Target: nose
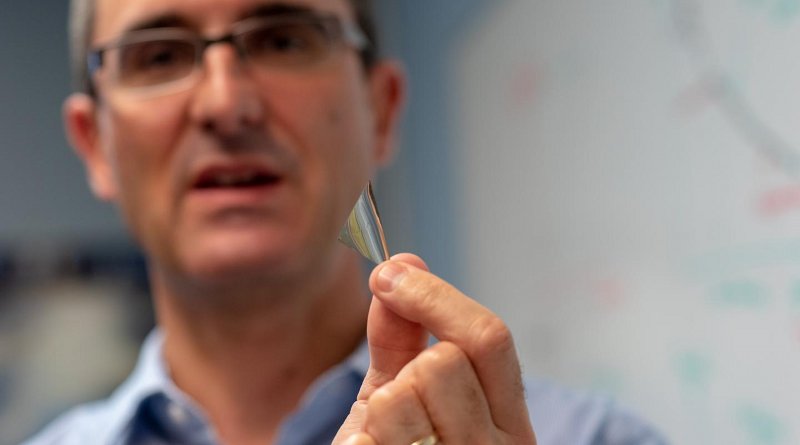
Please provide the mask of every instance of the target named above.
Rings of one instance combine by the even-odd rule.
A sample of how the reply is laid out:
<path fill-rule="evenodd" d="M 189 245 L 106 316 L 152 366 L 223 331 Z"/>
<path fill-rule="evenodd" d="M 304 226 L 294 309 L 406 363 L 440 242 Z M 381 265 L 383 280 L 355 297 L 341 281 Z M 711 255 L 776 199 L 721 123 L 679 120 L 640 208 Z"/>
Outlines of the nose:
<path fill-rule="evenodd" d="M 261 125 L 264 117 L 264 111 L 254 81 L 246 71 L 236 49 L 228 44 L 216 44 L 207 48 L 203 57 L 203 76 L 194 92 L 190 112 L 191 118 L 205 131 L 224 138 L 235 137 L 243 132 Z"/>

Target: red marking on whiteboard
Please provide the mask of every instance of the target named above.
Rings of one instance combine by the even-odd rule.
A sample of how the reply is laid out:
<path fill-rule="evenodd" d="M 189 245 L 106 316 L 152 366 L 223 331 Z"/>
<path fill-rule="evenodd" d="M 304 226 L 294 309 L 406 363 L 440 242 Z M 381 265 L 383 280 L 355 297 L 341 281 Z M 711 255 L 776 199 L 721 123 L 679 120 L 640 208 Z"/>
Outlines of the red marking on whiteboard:
<path fill-rule="evenodd" d="M 758 199 L 757 205 L 759 214 L 765 217 L 777 217 L 793 211 L 800 211 L 800 185 L 790 185 L 768 191 L 762 194 Z"/>
<path fill-rule="evenodd" d="M 524 64 L 512 72 L 511 80 L 509 84 L 509 94 L 510 104 L 517 110 L 531 106 L 535 100 L 538 87 L 538 73 L 535 67 L 531 64 Z"/>
<path fill-rule="evenodd" d="M 799 319 L 796 323 L 795 330 L 795 337 L 798 343 L 800 343 L 800 321 Z"/>
<path fill-rule="evenodd" d="M 720 88 L 718 78 L 707 76 L 688 86 L 678 94 L 674 101 L 674 105 L 682 115 L 691 115 L 703 111 L 715 101 L 718 96 Z"/>
<path fill-rule="evenodd" d="M 600 304 L 608 308 L 616 308 L 623 304 L 625 300 L 625 287 L 621 281 L 613 278 L 608 278 L 597 281 L 594 285 L 594 292 L 598 297 Z"/>
<path fill-rule="evenodd" d="M 793 325 L 793 335 L 795 339 L 799 344 L 800 342 L 800 317 L 795 317 L 793 321 L 794 321 Z"/>

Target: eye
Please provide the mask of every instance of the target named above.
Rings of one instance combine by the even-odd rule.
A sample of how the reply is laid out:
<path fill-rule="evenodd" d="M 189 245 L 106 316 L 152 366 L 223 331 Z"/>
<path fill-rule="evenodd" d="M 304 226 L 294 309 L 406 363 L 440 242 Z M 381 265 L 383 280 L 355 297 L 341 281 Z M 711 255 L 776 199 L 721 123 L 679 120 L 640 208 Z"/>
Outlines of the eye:
<path fill-rule="evenodd" d="M 120 47 L 119 60 L 119 71 L 121 81 L 130 86 L 143 86 L 171 81 L 185 76 L 194 69 L 195 61 L 195 47 L 192 43 L 180 40 L 153 40 L 149 41 L 131 43 Z"/>
<path fill-rule="evenodd" d="M 308 33 L 294 29 L 277 29 L 270 32 L 265 32 L 261 37 L 260 45 L 266 50 L 283 52 L 294 51 L 301 51 L 305 50 L 310 46 Z"/>
<path fill-rule="evenodd" d="M 160 66 L 169 65 L 175 61 L 176 55 L 173 49 L 163 47 L 150 51 L 149 53 L 145 53 L 142 59 L 142 64 L 148 66 Z"/>
<path fill-rule="evenodd" d="M 123 61 L 123 65 L 129 69 L 140 70 L 167 68 L 186 63 L 192 63 L 193 59 L 193 52 L 192 47 L 184 42 L 168 41 L 155 41 L 153 42 L 142 42 L 135 44 L 129 45 L 124 53 Z"/>
<path fill-rule="evenodd" d="M 310 23 L 292 23 L 267 26 L 252 30 L 244 36 L 244 43 L 247 54 L 253 59 L 267 64 L 288 65 L 300 64 L 313 61 L 325 54 L 328 40 L 325 31 L 318 24 Z"/>

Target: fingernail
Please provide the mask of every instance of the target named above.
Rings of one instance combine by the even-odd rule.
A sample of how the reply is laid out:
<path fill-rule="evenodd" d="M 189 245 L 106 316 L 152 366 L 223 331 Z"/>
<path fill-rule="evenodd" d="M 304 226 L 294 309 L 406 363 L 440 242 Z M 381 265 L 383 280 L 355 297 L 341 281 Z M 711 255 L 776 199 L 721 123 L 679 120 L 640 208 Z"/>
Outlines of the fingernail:
<path fill-rule="evenodd" d="M 406 270 L 401 266 L 391 262 L 387 262 L 379 272 L 377 277 L 376 284 L 377 290 L 384 292 L 392 292 L 399 284 L 406 274 Z"/>

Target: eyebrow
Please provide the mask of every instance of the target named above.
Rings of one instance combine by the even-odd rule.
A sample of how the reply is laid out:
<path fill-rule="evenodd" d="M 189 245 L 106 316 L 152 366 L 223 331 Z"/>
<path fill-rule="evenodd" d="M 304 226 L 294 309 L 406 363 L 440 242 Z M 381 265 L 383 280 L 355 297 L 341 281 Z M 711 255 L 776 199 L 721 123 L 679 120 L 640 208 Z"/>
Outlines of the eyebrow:
<path fill-rule="evenodd" d="M 305 14 L 313 15 L 314 14 L 319 14 L 319 12 L 314 10 L 310 7 L 292 4 L 282 3 L 272 3 L 259 5 L 247 11 L 238 18 L 241 19 L 256 17 L 267 17 L 284 15 Z"/>
<path fill-rule="evenodd" d="M 126 28 L 125 32 L 128 32 L 141 30 L 174 27 L 190 27 L 190 22 L 177 13 L 170 12 L 165 14 L 150 18 L 137 22 Z"/>
<path fill-rule="evenodd" d="M 285 15 L 304 14 L 317 14 L 314 10 L 308 7 L 284 3 L 271 3 L 258 5 L 246 11 L 240 15 L 239 20 L 255 17 L 269 17 Z M 144 19 L 133 24 L 125 29 L 125 33 L 140 30 L 176 27 L 191 28 L 193 23 L 181 15 L 175 12 L 170 11 L 154 17 Z"/>

